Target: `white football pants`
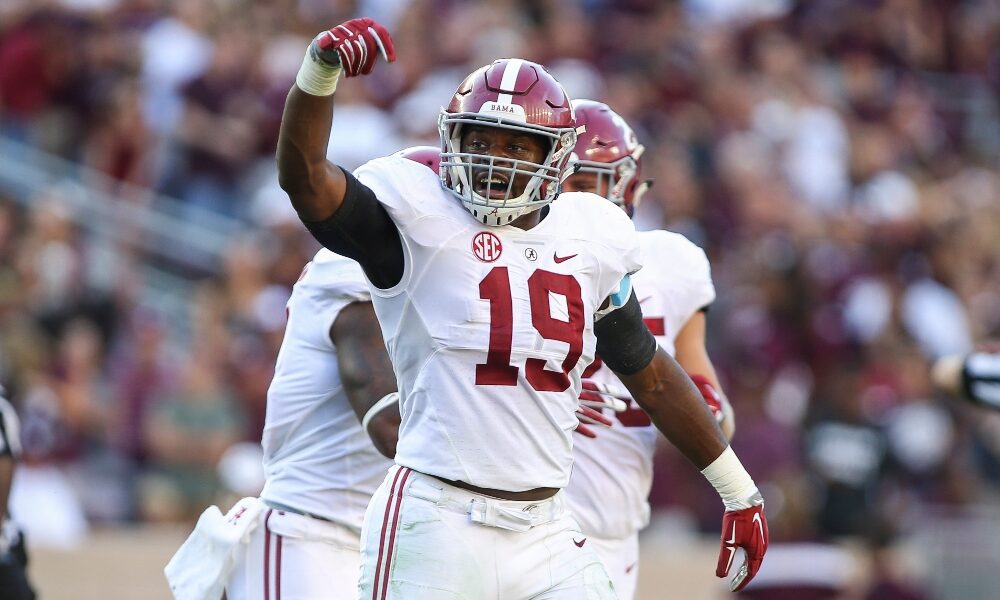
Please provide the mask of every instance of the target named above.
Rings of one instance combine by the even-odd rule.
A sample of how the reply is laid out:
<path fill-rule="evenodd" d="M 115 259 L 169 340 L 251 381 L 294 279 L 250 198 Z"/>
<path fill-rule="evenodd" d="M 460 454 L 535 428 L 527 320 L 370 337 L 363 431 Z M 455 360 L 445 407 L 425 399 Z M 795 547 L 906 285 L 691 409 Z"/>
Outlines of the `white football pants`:
<path fill-rule="evenodd" d="M 236 563 L 226 586 L 227 600 L 353 600 L 358 594 L 358 575 L 360 558 L 357 533 L 341 525 L 273 508 L 267 508 L 259 515 L 260 522 L 252 533 L 249 543 L 241 546 L 236 557 Z"/>
<path fill-rule="evenodd" d="M 566 507 L 562 491 L 547 500 L 532 502 L 506 501 L 469 492 L 405 467 L 393 466 L 368 507 L 361 539 L 362 568 L 358 599 L 367 600 L 603 600 L 616 598 L 613 585 L 593 548 Z"/>
<path fill-rule="evenodd" d="M 636 532 L 627 538 L 614 540 L 589 536 L 589 540 L 612 580 L 619 600 L 633 600 L 636 594 L 639 568 L 639 548 L 638 533 Z"/>

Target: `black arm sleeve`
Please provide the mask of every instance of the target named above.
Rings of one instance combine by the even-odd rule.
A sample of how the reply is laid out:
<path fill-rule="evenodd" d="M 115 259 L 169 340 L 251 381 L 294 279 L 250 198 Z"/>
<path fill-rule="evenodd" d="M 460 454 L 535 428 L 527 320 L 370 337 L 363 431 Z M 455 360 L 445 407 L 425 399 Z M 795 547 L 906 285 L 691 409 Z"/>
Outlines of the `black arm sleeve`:
<path fill-rule="evenodd" d="M 360 263 L 368 279 L 380 289 L 390 288 L 399 283 L 403 275 L 404 257 L 398 230 L 386 210 L 377 199 L 373 191 L 359 181 L 350 173 L 342 169 L 347 180 L 347 188 L 342 205 L 332 216 L 324 221 L 316 222 L 303 221 L 310 232 L 322 245 L 334 252 L 353 259 Z"/>
<path fill-rule="evenodd" d="M 627 375 L 634 374 L 648 365 L 656 353 L 657 345 L 655 338 L 643 321 L 640 306 L 633 291 L 627 303 L 595 323 L 594 328 L 597 339 L 596 353 L 613 372 Z"/>

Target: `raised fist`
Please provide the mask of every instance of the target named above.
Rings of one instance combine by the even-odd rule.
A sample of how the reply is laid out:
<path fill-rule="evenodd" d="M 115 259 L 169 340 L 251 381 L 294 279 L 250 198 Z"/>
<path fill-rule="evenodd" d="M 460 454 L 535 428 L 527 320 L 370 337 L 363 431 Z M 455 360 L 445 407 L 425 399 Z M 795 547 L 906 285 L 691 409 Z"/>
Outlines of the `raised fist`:
<path fill-rule="evenodd" d="M 369 18 L 356 18 L 348 21 L 320 34 L 314 39 L 309 52 L 316 58 L 332 66 L 340 65 L 346 77 L 369 74 L 373 69 L 377 58 L 376 49 L 387 62 L 393 62 L 395 58 L 394 46 L 390 35 L 383 26 Z"/>
<path fill-rule="evenodd" d="M 763 510 L 763 498 L 757 493 L 748 500 L 749 507 L 743 509 L 726 511 L 723 517 L 721 545 L 717 566 L 716 575 L 721 578 L 729 574 L 737 548 L 744 548 L 745 560 L 730 584 L 730 590 L 736 592 L 742 590 L 752 579 L 759 569 L 768 546 L 769 538 L 767 523 Z"/>

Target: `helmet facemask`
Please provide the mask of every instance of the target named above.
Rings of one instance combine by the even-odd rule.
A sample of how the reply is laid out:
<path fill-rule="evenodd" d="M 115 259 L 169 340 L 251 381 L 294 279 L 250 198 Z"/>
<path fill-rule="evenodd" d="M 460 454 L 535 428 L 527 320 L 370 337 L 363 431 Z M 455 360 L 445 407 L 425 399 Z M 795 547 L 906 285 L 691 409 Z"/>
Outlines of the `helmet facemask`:
<path fill-rule="evenodd" d="M 601 195 L 623 209 L 631 216 L 651 182 L 644 182 L 640 184 L 637 180 L 639 167 L 638 161 L 645 149 L 640 143 L 630 155 L 624 156 L 612 162 L 603 162 L 588 160 L 580 160 L 575 153 L 571 156 L 569 163 L 569 176 L 584 173 L 590 173 L 596 176 L 594 189 L 596 194 Z"/>
<path fill-rule="evenodd" d="M 566 162 L 576 142 L 576 132 L 571 128 L 554 128 L 528 124 L 475 113 L 450 113 L 442 111 L 439 121 L 439 131 L 442 142 L 441 169 L 446 188 L 454 194 L 477 220 L 489 226 L 507 225 L 519 217 L 542 207 L 556 198 Z M 497 127 L 542 138 L 548 143 L 549 148 L 541 163 L 462 151 L 461 141 L 465 125 Z M 526 176 L 527 182 L 521 190 L 519 184 Z M 485 189 L 477 189 L 482 181 L 486 183 Z"/>
<path fill-rule="evenodd" d="M 571 162 L 572 174 L 592 173 L 596 176 L 595 193 L 601 195 L 620 207 L 626 207 L 624 195 L 636 177 L 637 171 L 635 160 L 631 156 L 626 156 L 612 163 L 607 163 L 579 160 Z"/>

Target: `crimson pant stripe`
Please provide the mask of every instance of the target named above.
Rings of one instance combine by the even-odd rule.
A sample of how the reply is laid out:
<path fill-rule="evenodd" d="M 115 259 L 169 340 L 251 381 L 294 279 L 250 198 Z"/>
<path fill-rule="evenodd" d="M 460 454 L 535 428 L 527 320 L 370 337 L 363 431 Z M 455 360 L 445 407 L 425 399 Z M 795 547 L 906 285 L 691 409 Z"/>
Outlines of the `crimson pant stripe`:
<path fill-rule="evenodd" d="M 396 498 L 393 521 L 390 534 L 389 543 L 387 551 L 386 562 L 383 578 L 382 593 L 381 600 L 385 600 L 388 593 L 388 587 L 390 572 L 390 566 L 392 558 L 397 527 L 400 519 L 400 511 L 403 493 L 406 483 L 407 478 L 412 471 L 406 467 L 406 472 L 403 476 L 396 494 Z"/>
<path fill-rule="evenodd" d="M 396 485 L 404 468 L 400 467 L 396 472 L 387 498 L 380 538 L 379 550 L 375 575 L 373 582 L 373 591 L 372 600 L 377 600 L 379 585 L 379 575 L 380 577 L 386 535 L 389 521 L 389 515 L 392 504 L 392 497 L 396 489 Z"/>
<path fill-rule="evenodd" d="M 270 580 L 270 532 L 268 526 L 269 520 L 272 513 L 273 509 L 269 509 L 265 518 L 265 534 L 264 557 L 264 576 L 264 599 L 269 600 Z"/>
<path fill-rule="evenodd" d="M 281 535 L 275 534 L 276 540 L 276 563 L 275 586 L 275 596 L 276 600 L 281 600 L 281 574 L 282 566 L 281 562 L 283 538 Z"/>

